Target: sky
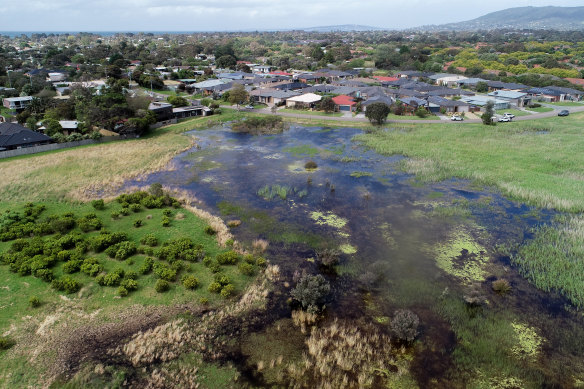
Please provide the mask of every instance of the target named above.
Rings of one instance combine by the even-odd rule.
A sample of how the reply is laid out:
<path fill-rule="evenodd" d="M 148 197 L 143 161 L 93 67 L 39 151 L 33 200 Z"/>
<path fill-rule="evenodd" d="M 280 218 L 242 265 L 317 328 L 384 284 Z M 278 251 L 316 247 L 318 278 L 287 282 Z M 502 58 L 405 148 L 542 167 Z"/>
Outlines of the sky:
<path fill-rule="evenodd" d="M 211 31 L 256 30 L 283 29 L 350 24 L 366 25 L 391 29 L 397 29 L 470 20 L 488 13 L 512 7 L 529 6 L 584 6 L 584 0 L 493 0 L 485 1 L 461 0 L 225 0 L 24 0 L 15 1 L 2 0 L 0 4 L 2 19 L 0 30 L 6 31 Z"/>

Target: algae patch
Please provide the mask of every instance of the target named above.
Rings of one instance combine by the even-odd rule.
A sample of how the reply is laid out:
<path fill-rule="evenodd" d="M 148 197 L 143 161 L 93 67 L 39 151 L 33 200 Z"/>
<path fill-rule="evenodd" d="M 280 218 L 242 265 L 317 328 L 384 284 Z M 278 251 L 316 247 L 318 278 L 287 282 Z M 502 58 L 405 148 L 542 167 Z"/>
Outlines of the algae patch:
<path fill-rule="evenodd" d="M 448 242 L 437 246 L 436 251 L 436 258 L 437 266 L 447 273 L 461 279 L 466 283 L 479 282 L 484 281 L 486 276 L 486 272 L 483 268 L 489 259 L 486 249 L 477 242 L 466 231 L 454 231 Z"/>
<path fill-rule="evenodd" d="M 513 322 L 511 325 L 516 333 L 518 344 L 511 349 L 512 353 L 521 358 L 535 358 L 538 353 L 543 342 L 543 339 L 533 328 L 521 323 Z"/>
<path fill-rule="evenodd" d="M 340 251 L 344 253 L 345 254 L 354 254 L 357 252 L 357 248 L 349 244 L 344 244 L 339 247 Z"/>
<path fill-rule="evenodd" d="M 319 225 L 327 225 L 336 228 L 342 228 L 347 224 L 348 220 L 336 215 L 331 212 L 325 212 L 327 213 L 319 212 L 315 211 L 310 214 L 310 217 Z"/>

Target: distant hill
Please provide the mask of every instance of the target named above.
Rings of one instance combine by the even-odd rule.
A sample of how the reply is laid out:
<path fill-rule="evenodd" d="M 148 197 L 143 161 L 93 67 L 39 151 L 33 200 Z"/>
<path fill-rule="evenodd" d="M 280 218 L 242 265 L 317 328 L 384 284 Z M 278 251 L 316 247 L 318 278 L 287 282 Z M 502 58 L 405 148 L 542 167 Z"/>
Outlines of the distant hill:
<path fill-rule="evenodd" d="M 340 32 L 361 31 L 376 31 L 385 30 L 381 28 L 369 26 L 348 24 L 346 25 L 325 26 L 306 28 L 300 29 L 308 32 Z"/>
<path fill-rule="evenodd" d="M 561 30 L 584 30 L 584 7 L 558 7 L 554 6 L 538 7 L 530 7 L 517 7 L 491 13 L 472 20 L 449 24 L 425 26 L 419 28 L 418 30 L 451 30 L 466 31 L 499 29 L 538 29 Z"/>

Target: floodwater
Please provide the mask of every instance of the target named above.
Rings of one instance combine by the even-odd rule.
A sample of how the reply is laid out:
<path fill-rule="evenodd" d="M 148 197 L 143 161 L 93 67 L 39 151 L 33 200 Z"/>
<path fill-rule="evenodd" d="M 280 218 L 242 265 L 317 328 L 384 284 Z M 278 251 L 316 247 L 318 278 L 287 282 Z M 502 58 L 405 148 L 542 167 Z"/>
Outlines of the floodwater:
<path fill-rule="evenodd" d="M 334 272 L 324 272 L 333 289 L 326 316 L 371 322 L 386 326 L 396 309 L 410 309 L 420 317 L 419 337 L 410 349 L 410 374 L 420 387 L 575 387 L 584 380 L 584 319 L 565 300 L 554 294 L 540 292 L 522 279 L 498 247 L 518 245 L 530 238 L 529 228 L 552 220 L 553 214 L 510 201 L 493 190 L 475 187 L 467 181 L 453 180 L 430 184 L 422 183 L 398 169 L 403 157 L 386 157 L 364 149 L 351 140 L 361 130 L 293 126 L 282 134 L 257 136 L 233 133 L 227 127 L 195 132 L 197 146 L 175 158 L 172 170 L 149 175 L 126 185 L 142 185 L 157 182 L 188 192 L 199 201 L 200 206 L 228 220 L 238 219 L 243 223 L 233 231 L 238 240 L 248 243 L 260 237 L 270 242 L 267 256 L 281 268 L 286 280 L 293 287 L 295 274 L 323 272 L 314 260 L 319 249 L 330 248 L 340 251 L 340 264 Z M 493 281 L 500 278 L 508 280 L 512 290 L 506 295 L 495 294 L 491 286 Z M 292 337 L 283 336 L 271 342 L 270 348 L 289 349 Z M 477 297 L 480 302 L 471 307 L 463 299 L 469 295 Z M 248 340 L 242 340 L 242 353 L 252 357 Z M 307 161 L 316 162 L 317 169 L 304 169 Z M 278 319 L 289 317 L 289 310 L 282 309 Z M 264 335 L 270 333 L 272 323 L 266 323 Z M 279 295 L 284 306 L 287 289 Z"/>

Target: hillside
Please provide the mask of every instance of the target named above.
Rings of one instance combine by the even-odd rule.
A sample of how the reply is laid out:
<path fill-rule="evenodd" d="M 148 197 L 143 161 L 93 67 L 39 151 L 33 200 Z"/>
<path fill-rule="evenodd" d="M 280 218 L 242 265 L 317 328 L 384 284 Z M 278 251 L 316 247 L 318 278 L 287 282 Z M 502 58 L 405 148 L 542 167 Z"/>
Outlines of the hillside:
<path fill-rule="evenodd" d="M 439 25 L 424 26 L 420 29 L 427 30 L 466 30 L 512 29 L 543 29 L 568 30 L 584 30 L 584 7 L 558 7 L 554 6 L 538 7 L 517 7 L 491 13 L 469 21 Z"/>

